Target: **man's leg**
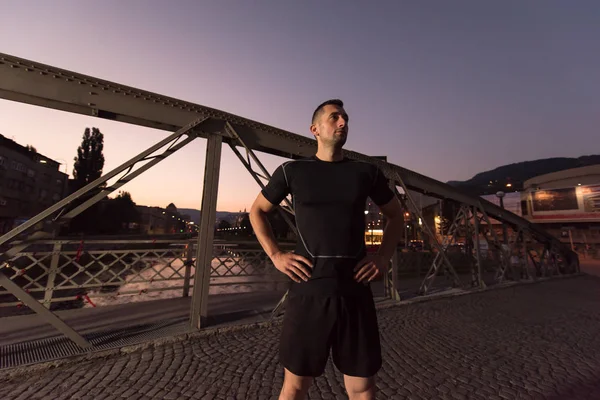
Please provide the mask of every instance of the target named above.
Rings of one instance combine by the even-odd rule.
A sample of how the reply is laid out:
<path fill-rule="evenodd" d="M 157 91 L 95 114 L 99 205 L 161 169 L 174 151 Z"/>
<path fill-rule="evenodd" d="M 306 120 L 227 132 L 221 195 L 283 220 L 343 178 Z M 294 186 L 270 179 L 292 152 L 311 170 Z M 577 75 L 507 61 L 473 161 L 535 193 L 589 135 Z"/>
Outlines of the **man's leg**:
<path fill-rule="evenodd" d="M 279 399 L 305 399 L 314 377 L 319 376 L 323 373 L 330 351 L 330 337 L 335 325 L 335 309 L 332 298 L 317 296 L 303 296 L 291 293 L 289 297 L 285 312 L 280 343 L 280 362 L 284 367 L 285 371 L 283 387 Z"/>
<path fill-rule="evenodd" d="M 350 400 L 375 400 L 376 388 L 375 377 L 371 377 L 367 378 L 344 375 L 344 384 Z"/>
<path fill-rule="evenodd" d="M 372 295 L 368 292 L 361 295 L 341 297 L 338 321 L 336 328 L 337 333 L 333 342 L 333 360 L 338 370 L 344 374 L 344 382 L 350 400 L 359 399 L 375 399 L 376 388 L 375 377 L 382 365 L 381 352 L 377 317 Z"/>
<path fill-rule="evenodd" d="M 280 395 L 279 400 L 302 400 L 306 399 L 310 386 L 313 380 L 313 377 L 305 377 L 296 375 L 285 368 L 284 383 Z"/>

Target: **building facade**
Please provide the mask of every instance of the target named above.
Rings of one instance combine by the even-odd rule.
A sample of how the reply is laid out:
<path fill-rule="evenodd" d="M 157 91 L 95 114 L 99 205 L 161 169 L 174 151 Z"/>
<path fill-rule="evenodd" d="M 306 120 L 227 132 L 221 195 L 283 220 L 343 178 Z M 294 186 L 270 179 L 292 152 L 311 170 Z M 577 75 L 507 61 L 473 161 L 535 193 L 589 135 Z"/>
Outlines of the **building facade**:
<path fill-rule="evenodd" d="M 23 146 L 10 139 L 0 135 L 0 233 L 5 233 L 48 208 L 66 196 L 68 175 L 59 170 L 61 164 L 56 161 L 36 152 L 33 148 Z"/>

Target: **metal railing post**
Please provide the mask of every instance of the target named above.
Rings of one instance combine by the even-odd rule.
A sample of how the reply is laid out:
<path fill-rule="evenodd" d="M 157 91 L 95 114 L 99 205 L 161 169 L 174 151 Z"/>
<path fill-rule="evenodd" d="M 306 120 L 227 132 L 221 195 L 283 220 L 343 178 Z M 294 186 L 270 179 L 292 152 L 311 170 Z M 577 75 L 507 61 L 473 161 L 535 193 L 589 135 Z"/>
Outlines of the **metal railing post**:
<path fill-rule="evenodd" d="M 62 245 L 60 241 L 54 242 L 53 248 L 50 268 L 48 273 L 48 277 L 45 290 L 44 297 L 44 306 L 49 309 L 50 307 L 54 289 L 54 283 L 57 273 L 60 256 Z"/>
<path fill-rule="evenodd" d="M 191 276 L 191 269 L 194 262 L 193 259 L 193 242 L 188 240 L 187 246 L 185 266 L 184 284 L 183 291 L 183 297 L 189 297 L 190 282 Z"/>
<path fill-rule="evenodd" d="M 476 260 L 477 266 L 477 274 L 478 284 L 479 288 L 485 288 L 486 286 L 482 276 L 480 248 L 481 244 L 480 242 L 480 238 L 479 221 L 477 213 L 477 207 L 473 207 L 472 212 L 473 212 L 474 222 L 475 247 Z"/>
<path fill-rule="evenodd" d="M 392 279 L 391 296 L 392 300 L 396 300 L 397 301 L 401 300 L 398 289 L 398 270 L 399 266 L 398 253 L 398 248 L 396 248 L 393 254 L 392 259 Z"/>

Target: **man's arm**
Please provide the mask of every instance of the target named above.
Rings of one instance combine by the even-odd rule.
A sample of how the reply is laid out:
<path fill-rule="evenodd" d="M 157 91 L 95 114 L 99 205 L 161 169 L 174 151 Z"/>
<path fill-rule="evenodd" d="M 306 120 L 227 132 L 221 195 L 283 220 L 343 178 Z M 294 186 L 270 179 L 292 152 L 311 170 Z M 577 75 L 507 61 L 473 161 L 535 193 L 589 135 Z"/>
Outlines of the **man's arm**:
<path fill-rule="evenodd" d="M 382 241 L 378 253 L 384 260 L 389 261 L 392 257 L 403 232 L 404 219 L 400 202 L 395 195 L 392 200 L 386 204 L 380 207 L 381 212 L 387 219 L 387 223 L 383 235 Z"/>
<path fill-rule="evenodd" d="M 269 222 L 267 216 L 276 206 L 267 200 L 260 192 L 251 208 L 249 216 L 251 224 L 258 240 L 267 255 L 272 261 L 276 268 L 287 275 L 296 282 L 305 281 L 310 277 L 310 272 L 307 266 L 313 268 L 309 260 L 299 255 L 292 253 L 281 251 L 276 240 Z"/>
<path fill-rule="evenodd" d="M 280 251 L 280 249 L 275 238 L 272 228 L 268 220 L 267 215 L 274 210 L 276 206 L 269 202 L 262 193 L 259 193 L 250 210 L 249 217 L 252 226 L 258 240 L 265 252 L 269 258 Z"/>

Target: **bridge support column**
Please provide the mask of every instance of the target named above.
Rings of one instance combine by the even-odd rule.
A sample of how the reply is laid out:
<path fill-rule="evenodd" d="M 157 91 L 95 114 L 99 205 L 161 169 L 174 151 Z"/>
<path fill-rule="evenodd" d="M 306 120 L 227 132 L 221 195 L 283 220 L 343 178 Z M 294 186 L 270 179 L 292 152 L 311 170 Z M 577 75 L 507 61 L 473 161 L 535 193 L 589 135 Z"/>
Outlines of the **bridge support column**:
<path fill-rule="evenodd" d="M 479 288 L 485 288 L 486 286 L 483 279 L 482 275 L 481 260 L 480 231 L 479 227 L 480 221 L 478 216 L 477 207 L 472 207 L 473 220 L 474 224 L 475 248 L 476 261 L 477 273 L 477 281 Z"/>
<path fill-rule="evenodd" d="M 207 316 L 209 287 L 213 254 L 214 225 L 216 218 L 216 207 L 222 144 L 222 136 L 215 134 L 210 134 L 207 141 L 203 191 L 201 209 L 201 215 L 196 257 L 190 321 L 192 329 L 199 329 L 205 325 Z"/>

